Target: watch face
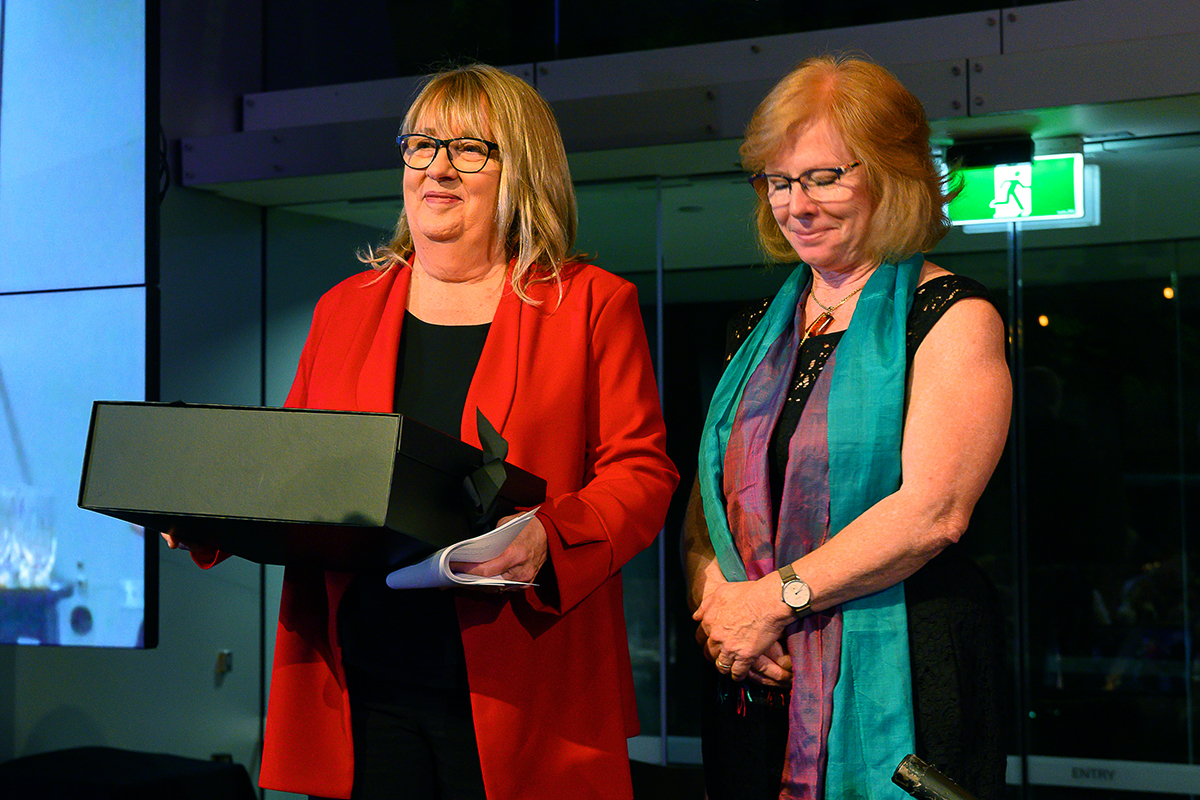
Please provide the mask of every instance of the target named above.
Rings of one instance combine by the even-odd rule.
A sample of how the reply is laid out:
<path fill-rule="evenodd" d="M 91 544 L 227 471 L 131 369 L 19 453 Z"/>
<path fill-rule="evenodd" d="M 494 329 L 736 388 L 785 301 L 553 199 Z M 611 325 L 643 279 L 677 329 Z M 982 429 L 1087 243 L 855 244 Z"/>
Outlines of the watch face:
<path fill-rule="evenodd" d="M 792 608 L 798 610 L 803 610 L 809 605 L 810 599 L 810 590 L 807 584 L 799 580 L 793 580 L 784 585 L 783 590 L 783 599 L 786 604 Z"/>

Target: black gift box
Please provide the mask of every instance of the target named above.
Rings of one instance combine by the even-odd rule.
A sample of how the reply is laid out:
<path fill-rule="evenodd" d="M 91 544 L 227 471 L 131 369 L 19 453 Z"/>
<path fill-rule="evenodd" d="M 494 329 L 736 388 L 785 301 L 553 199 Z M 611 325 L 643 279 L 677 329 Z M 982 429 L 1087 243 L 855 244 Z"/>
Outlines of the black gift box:
<path fill-rule="evenodd" d="M 481 510 L 464 483 L 497 457 L 398 414 L 205 405 L 100 401 L 94 402 L 79 496 L 79 506 L 158 531 L 175 530 L 180 538 L 213 543 L 222 550 L 260 563 L 313 565 L 332 570 L 377 571 L 417 558 L 486 530 L 496 517 L 545 500 L 545 480 L 508 463 L 493 507 Z"/>

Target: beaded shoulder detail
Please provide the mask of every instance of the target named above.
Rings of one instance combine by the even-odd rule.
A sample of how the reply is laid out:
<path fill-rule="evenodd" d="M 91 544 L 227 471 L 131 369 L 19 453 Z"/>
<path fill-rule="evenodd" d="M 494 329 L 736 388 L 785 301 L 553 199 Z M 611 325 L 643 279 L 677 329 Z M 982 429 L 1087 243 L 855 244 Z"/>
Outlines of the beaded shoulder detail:
<path fill-rule="evenodd" d="M 906 343 L 910 360 L 925 337 L 949 307 L 960 300 L 972 297 L 981 297 L 994 303 L 990 293 L 984 285 L 970 278 L 959 275 L 948 275 L 935 278 L 918 287 L 914 294 L 913 305 L 908 318 Z M 740 345 L 764 316 L 772 298 L 764 298 L 750 304 L 731 319 L 727 328 L 725 362 L 729 361 Z M 840 337 L 840 333 L 811 337 L 820 343 L 822 349 L 831 349 Z"/>
<path fill-rule="evenodd" d="M 740 345 L 752 331 L 765 314 L 773 298 L 768 297 L 753 303 L 742 310 L 731 319 L 727 326 L 725 363 L 729 362 Z"/>
<path fill-rule="evenodd" d="M 924 338 L 950 307 L 960 300 L 978 297 L 994 303 L 990 293 L 984 285 L 970 278 L 959 275 L 946 275 L 931 280 L 919 286 L 914 293 L 913 304 L 907 319 L 907 329 L 906 336 L 907 356 L 910 363 Z"/>

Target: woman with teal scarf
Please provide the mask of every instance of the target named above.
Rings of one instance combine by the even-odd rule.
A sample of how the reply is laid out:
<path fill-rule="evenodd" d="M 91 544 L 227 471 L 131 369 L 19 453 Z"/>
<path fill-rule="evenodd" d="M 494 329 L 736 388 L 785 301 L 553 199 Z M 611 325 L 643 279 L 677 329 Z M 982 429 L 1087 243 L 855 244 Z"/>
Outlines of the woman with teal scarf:
<path fill-rule="evenodd" d="M 981 285 L 935 266 L 922 256 L 946 234 L 946 187 L 930 155 L 928 123 L 919 101 L 883 68 L 860 59 L 821 57 L 807 60 L 778 84 L 754 113 L 741 152 L 758 195 L 757 226 L 765 251 L 775 258 L 802 262 L 774 299 L 734 322 L 729 362 L 713 398 L 702 437 L 699 470 L 685 529 L 685 566 L 701 644 L 714 665 L 704 700 L 704 759 L 709 798 L 883 799 L 903 796 L 890 777 L 905 754 L 919 754 L 983 800 L 1002 794 L 1004 765 L 998 691 L 1003 672 L 998 606 L 987 578 L 955 547 L 1002 452 L 1012 402 L 1003 322 Z"/>

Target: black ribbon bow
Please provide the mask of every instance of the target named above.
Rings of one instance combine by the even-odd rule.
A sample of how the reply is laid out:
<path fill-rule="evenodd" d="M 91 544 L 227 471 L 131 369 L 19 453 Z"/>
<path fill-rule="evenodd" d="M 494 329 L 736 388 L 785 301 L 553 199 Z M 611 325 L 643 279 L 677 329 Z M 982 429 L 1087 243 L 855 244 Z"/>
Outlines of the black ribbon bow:
<path fill-rule="evenodd" d="M 471 530 L 476 533 L 483 533 L 492 528 L 498 515 L 499 493 L 506 479 L 505 459 L 508 453 L 508 444 L 483 414 L 481 410 L 477 409 L 477 429 L 482 451 L 482 464 L 464 478 L 463 484 L 471 509 L 469 514 Z"/>

